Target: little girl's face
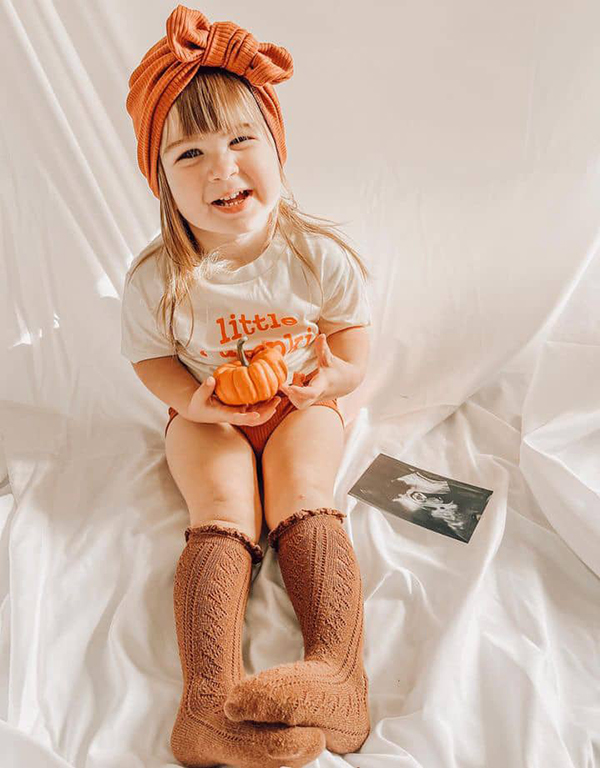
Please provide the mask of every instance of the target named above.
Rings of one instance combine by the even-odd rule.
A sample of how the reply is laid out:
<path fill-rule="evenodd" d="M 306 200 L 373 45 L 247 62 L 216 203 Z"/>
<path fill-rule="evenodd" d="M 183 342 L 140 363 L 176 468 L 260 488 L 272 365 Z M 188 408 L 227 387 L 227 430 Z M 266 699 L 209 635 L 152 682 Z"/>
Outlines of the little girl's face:
<path fill-rule="evenodd" d="M 281 194 L 281 182 L 276 151 L 261 131 L 246 123 L 233 133 L 225 134 L 214 133 L 185 139 L 178 143 L 179 134 L 175 131 L 161 155 L 162 163 L 176 205 L 203 246 L 209 248 L 216 247 L 241 235 L 263 229 Z M 240 208 L 219 206 L 214 201 L 239 190 L 252 190 Z"/>

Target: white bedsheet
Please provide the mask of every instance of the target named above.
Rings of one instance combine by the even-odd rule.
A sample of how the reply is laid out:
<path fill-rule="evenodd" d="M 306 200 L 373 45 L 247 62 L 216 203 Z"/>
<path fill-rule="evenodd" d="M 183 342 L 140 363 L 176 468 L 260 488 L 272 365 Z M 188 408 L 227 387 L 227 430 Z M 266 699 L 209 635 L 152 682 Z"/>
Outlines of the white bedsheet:
<path fill-rule="evenodd" d="M 593 1 L 490 4 L 460 0 L 403 4 L 280 4 L 267 0 L 258 4 L 209 2 L 199 7 L 212 21 L 232 19 L 293 52 L 297 74 L 279 88 L 288 139 L 287 175 L 302 209 L 343 222 L 372 272 L 372 354 L 369 374 L 359 389 L 341 401 L 349 427 L 335 495 L 360 562 L 365 592 L 365 662 L 371 685 L 372 732 L 358 755 L 322 754 L 312 768 L 598 768 L 600 762 L 600 357 L 599 154 L 600 10 Z M 127 266 L 158 228 L 158 206 L 136 166 L 133 130 L 124 106 L 129 73 L 163 29 L 172 2 L 6 1 L 0 8 L 0 48 L 3 66 L 2 177 L 0 464 L 0 768 L 162 768 L 175 764 L 168 740 L 182 689 L 172 607 L 172 581 L 188 513 L 165 463 L 163 436 L 167 408 L 145 389 L 119 352 L 120 295 Z M 495 491 L 469 545 L 407 523 L 347 496 L 347 491 L 379 452 Z M 252 587 L 243 636 L 247 673 L 302 657 L 302 638 L 270 549 Z"/>

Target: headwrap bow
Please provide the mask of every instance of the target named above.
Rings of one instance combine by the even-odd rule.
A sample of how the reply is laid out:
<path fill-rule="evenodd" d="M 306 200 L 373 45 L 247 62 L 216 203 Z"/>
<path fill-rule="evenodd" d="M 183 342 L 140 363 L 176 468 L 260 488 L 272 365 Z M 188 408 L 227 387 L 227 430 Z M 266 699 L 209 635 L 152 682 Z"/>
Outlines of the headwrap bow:
<path fill-rule="evenodd" d="M 130 90 L 126 102 L 127 110 L 132 118 L 138 143 L 138 164 L 155 196 L 159 198 L 157 172 L 157 166 L 162 130 L 167 113 L 175 100 L 192 79 L 200 66 L 222 68 L 244 78 L 248 83 L 275 141 L 281 164 L 285 164 L 287 155 L 283 122 L 279 102 L 272 86 L 290 78 L 293 73 L 293 61 L 289 52 L 284 48 L 271 43 L 259 43 L 251 33 L 230 21 L 210 23 L 201 12 L 178 5 L 166 21 L 166 35 L 149 49 L 129 79 Z"/>

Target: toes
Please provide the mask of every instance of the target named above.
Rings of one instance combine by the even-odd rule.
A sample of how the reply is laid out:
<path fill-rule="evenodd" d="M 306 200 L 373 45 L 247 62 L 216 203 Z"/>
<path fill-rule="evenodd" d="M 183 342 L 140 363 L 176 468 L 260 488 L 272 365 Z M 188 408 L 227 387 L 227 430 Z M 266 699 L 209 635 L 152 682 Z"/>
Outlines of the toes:
<path fill-rule="evenodd" d="M 265 745 L 267 757 L 281 761 L 283 765 L 293 767 L 302 766 L 315 759 L 326 749 L 326 739 L 322 730 L 317 728 L 303 727 L 294 727 L 285 729 L 277 733 L 270 734 L 270 737 Z"/>
<path fill-rule="evenodd" d="M 272 699 L 265 690 L 255 690 L 249 687 L 244 688 L 239 687 L 230 693 L 224 704 L 224 712 L 229 719 L 237 722 L 245 720 L 260 722 L 275 722 L 286 723 L 288 710 L 279 702 Z"/>
<path fill-rule="evenodd" d="M 223 707 L 226 715 L 231 721 L 239 722 L 248 719 L 252 719 L 254 718 L 247 717 L 241 702 L 234 700 L 230 701 L 228 698 Z"/>

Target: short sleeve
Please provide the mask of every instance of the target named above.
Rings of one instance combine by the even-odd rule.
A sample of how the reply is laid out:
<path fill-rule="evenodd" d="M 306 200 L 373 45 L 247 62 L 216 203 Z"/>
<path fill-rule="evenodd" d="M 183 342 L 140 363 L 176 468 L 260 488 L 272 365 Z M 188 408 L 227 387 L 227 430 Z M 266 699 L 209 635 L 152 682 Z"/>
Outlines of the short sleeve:
<path fill-rule="evenodd" d="M 320 330 L 327 335 L 346 328 L 371 325 L 371 314 L 365 281 L 359 266 L 355 261 L 342 247 L 334 243 L 323 256 L 322 269 L 322 284 L 324 298 L 318 322 Z"/>
<path fill-rule="evenodd" d="M 130 278 L 128 272 L 123 293 L 121 317 L 121 354 L 133 363 L 146 359 L 174 355 L 175 351 L 162 328 L 158 324 L 157 307 L 159 302 L 151 299 L 148 291 L 135 280 Z M 137 269 L 134 278 L 140 273 L 141 269 Z"/>

